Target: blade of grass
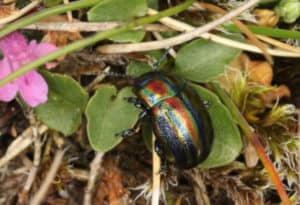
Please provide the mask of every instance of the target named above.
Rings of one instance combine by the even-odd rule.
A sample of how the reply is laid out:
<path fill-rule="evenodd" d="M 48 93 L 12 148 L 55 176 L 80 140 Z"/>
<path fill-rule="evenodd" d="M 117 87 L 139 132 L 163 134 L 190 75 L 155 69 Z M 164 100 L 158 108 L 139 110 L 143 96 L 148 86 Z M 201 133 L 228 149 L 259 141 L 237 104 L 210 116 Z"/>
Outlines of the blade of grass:
<path fill-rule="evenodd" d="M 248 25 L 247 28 L 251 31 L 256 34 L 268 36 L 276 38 L 287 38 L 300 39 L 300 32 L 283 29 L 271 28 L 259 26 Z M 229 25 L 223 25 L 223 26 L 227 31 L 232 32 L 241 32 L 241 30 L 236 26 L 232 24 L 227 24 Z"/>

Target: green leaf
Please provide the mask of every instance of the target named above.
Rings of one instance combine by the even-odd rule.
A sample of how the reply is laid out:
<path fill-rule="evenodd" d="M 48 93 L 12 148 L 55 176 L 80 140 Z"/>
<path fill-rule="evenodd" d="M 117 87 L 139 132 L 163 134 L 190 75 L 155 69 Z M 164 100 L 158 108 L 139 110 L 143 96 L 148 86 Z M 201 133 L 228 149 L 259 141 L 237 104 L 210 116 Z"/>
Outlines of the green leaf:
<path fill-rule="evenodd" d="M 88 13 L 88 21 L 127 21 L 133 19 L 134 17 L 141 16 L 145 15 L 147 10 L 147 4 L 146 0 L 132 0 L 128 1 L 124 0 L 103 0 L 98 4 L 91 9 Z M 121 43 L 130 42 L 138 42 L 142 41 L 145 35 L 145 31 L 141 30 L 130 30 L 120 34 L 112 36 L 113 37 L 108 38 L 113 41 Z"/>
<path fill-rule="evenodd" d="M 156 10 L 159 10 L 159 4 L 158 0 L 147 0 L 149 7 Z"/>
<path fill-rule="evenodd" d="M 197 82 L 206 82 L 211 80 L 215 78 L 224 72 L 227 64 L 228 64 L 236 58 L 241 51 L 238 49 L 229 47 L 206 40 L 202 39 L 197 39 L 199 40 L 195 40 L 181 48 L 178 53 L 175 62 L 175 68 L 171 71 L 175 74 L 187 79 Z"/>
<path fill-rule="evenodd" d="M 89 141 L 93 149 L 101 152 L 105 152 L 115 147 L 122 139 L 122 137 L 116 137 L 115 134 L 133 127 L 137 120 L 140 112 L 132 103 L 127 103 L 124 99 L 124 97 L 134 96 L 129 87 L 124 88 L 117 93 L 117 89 L 112 85 L 102 85 L 90 100 L 87 106 L 86 113 L 87 118 L 88 122 L 87 125 L 87 129 Z"/>
<path fill-rule="evenodd" d="M 137 77 L 145 73 L 152 71 L 152 68 L 147 64 L 143 62 L 133 60 L 131 61 L 130 62 L 127 67 L 127 74 L 131 76 L 135 76 Z"/>
<path fill-rule="evenodd" d="M 102 0 L 102 1 L 88 11 L 88 20 L 91 21 L 127 21 L 133 19 L 134 17 L 141 16 L 145 15 L 147 11 L 147 4 L 146 0 L 129 0 L 131 1 L 125 0 Z"/>
<path fill-rule="evenodd" d="M 127 31 L 117 35 L 115 35 L 109 38 L 110 40 L 121 43 L 130 42 L 132 42 L 133 43 L 142 41 L 145 35 L 145 31 L 141 30 L 131 30 Z"/>
<path fill-rule="evenodd" d="M 150 117 L 146 117 L 142 122 L 141 126 L 142 136 L 144 142 L 147 148 L 151 153 L 152 151 L 152 139 L 153 129 L 152 122 Z"/>
<path fill-rule="evenodd" d="M 211 92 L 204 88 L 197 85 L 191 85 L 201 97 L 203 100 L 208 101 L 210 104 L 208 108 L 208 111 L 212 121 L 214 132 L 214 139 L 212 148 L 210 153 L 207 159 L 198 166 L 201 168 L 210 168 L 222 166 L 226 165 L 230 163 L 235 160 L 240 153 L 243 146 L 239 130 L 236 124 L 227 108 L 222 104 L 217 96 Z"/>
<path fill-rule="evenodd" d="M 39 120 L 40 120 L 49 127 L 53 129 L 61 132 L 66 136 L 70 135 L 75 132 L 78 127 L 81 123 L 81 118 L 88 100 L 88 95 L 85 91 L 75 80 L 70 77 L 58 74 L 53 74 L 49 72 L 43 71 L 42 73 L 44 77 L 48 84 L 49 89 L 47 102 L 35 108 L 35 112 Z"/>

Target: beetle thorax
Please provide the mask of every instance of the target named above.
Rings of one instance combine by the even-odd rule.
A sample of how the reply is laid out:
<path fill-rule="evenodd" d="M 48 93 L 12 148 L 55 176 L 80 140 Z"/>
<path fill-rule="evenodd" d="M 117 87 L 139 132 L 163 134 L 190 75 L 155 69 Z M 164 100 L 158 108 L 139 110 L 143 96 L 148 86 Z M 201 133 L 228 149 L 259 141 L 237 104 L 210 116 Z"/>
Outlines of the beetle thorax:
<path fill-rule="evenodd" d="M 177 90 L 173 85 L 168 78 L 164 76 L 159 73 L 153 72 L 151 72 L 141 77 L 136 81 L 135 88 L 135 92 L 138 97 L 144 101 L 147 106 L 152 107 L 157 104 L 166 99 L 174 96 L 177 94 Z"/>

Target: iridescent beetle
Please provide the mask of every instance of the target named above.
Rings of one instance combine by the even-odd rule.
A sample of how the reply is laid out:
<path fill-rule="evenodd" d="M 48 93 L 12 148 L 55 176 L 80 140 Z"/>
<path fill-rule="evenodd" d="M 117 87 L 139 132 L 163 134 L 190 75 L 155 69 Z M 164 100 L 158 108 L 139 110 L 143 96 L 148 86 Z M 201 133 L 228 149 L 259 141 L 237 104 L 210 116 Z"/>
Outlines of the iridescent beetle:
<path fill-rule="evenodd" d="M 163 163 L 167 161 L 182 169 L 186 169 L 194 167 L 207 158 L 211 148 L 213 139 L 213 131 L 210 118 L 206 108 L 200 97 L 190 85 L 184 80 L 170 75 L 166 75 L 158 71 L 153 71 L 144 74 L 136 79 L 134 81 L 133 91 L 138 98 L 129 97 L 125 99 L 129 102 L 134 103 L 136 107 L 140 108 L 143 110 L 140 114 L 139 119 L 135 126 L 118 134 L 124 137 L 133 135 L 142 121 L 146 116 L 150 116 L 154 133 L 156 137 L 155 146 L 155 150 L 161 158 Z"/>

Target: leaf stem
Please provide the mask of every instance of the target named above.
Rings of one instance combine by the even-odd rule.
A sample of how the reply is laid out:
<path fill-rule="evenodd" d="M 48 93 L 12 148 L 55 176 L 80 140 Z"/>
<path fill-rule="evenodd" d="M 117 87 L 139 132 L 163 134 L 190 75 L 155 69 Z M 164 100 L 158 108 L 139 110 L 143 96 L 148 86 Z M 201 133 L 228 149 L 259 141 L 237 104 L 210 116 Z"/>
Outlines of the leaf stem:
<path fill-rule="evenodd" d="M 164 17 L 173 15 L 182 11 L 192 4 L 194 0 L 187 0 L 187 1 L 179 5 L 169 9 L 163 11 L 155 15 L 144 17 L 130 22 L 118 28 L 97 33 L 93 36 L 85 39 L 80 40 L 65 46 L 53 52 L 27 64 L 26 64 L 0 81 L 0 87 L 8 83 L 27 72 L 36 68 L 42 65 L 47 62 L 55 59 L 60 56 L 70 53 L 97 42 L 104 39 L 123 32 L 145 24 L 151 23 L 160 19 Z"/>
<path fill-rule="evenodd" d="M 275 186 L 280 197 L 284 205 L 291 205 L 288 195 L 285 190 L 284 186 L 271 161 L 267 155 L 264 149 L 264 148 L 260 142 L 258 136 L 251 130 L 249 125 L 245 118 L 243 117 L 238 109 L 231 100 L 228 96 L 223 90 L 217 83 L 210 83 L 211 86 L 216 93 L 227 107 L 230 111 L 234 118 L 236 120 L 247 139 L 253 144 L 260 159 L 265 168 L 269 174 L 270 177 Z"/>
<path fill-rule="evenodd" d="M 0 30 L 0 38 L 18 29 L 28 25 L 30 24 L 46 17 L 55 15 L 69 11 L 88 7 L 95 5 L 98 1 L 99 0 L 79 0 L 81 1 L 76 1 L 71 3 L 48 8 L 36 13 L 34 13 L 26 17 L 20 19 L 10 24 L 7 24 L 4 28 Z"/>

